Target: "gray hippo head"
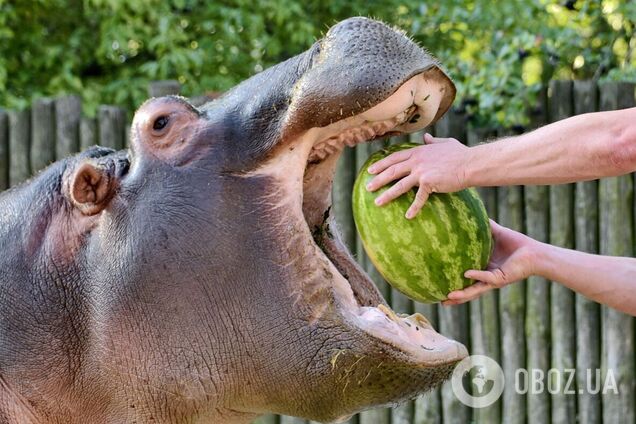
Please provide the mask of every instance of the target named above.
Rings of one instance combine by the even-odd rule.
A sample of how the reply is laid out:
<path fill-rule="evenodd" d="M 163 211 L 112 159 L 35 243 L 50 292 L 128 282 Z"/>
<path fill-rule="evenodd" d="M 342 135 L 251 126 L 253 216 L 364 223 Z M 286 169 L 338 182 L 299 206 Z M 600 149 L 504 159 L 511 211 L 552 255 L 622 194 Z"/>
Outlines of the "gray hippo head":
<path fill-rule="evenodd" d="M 246 422 L 262 413 L 272 412 L 334 422 L 366 408 L 395 404 L 414 397 L 443 381 L 467 352 L 463 346 L 438 334 L 422 315 L 397 316 L 343 246 L 330 213 L 332 176 L 341 149 L 389 134 L 400 134 L 422 129 L 447 111 L 455 95 L 454 87 L 435 60 L 402 33 L 370 19 L 351 18 L 336 25 L 307 51 L 248 79 L 221 98 L 197 109 L 178 96 L 152 99 L 139 108 L 132 123 L 130 151 L 115 152 L 97 147 L 54 164 L 34 179 L 0 196 L 0 422 L 120 422 L 205 423 Z"/>

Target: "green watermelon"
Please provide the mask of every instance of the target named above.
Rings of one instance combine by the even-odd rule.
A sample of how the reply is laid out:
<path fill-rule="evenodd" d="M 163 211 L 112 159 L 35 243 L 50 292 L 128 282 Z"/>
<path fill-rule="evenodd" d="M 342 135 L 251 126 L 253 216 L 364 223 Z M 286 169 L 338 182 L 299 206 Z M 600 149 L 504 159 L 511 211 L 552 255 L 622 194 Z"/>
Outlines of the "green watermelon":
<path fill-rule="evenodd" d="M 475 189 L 467 189 L 451 194 L 434 193 L 430 196 L 423 208 L 413 220 L 405 219 L 405 213 L 414 199 L 417 187 L 380 208 L 374 204 L 375 198 L 388 189 L 389 185 L 373 193 L 366 190 L 366 185 L 374 177 L 366 171 L 370 165 L 397 151 L 418 146 L 412 143 L 404 143 L 385 148 L 371 155 L 360 171 L 355 182 L 352 197 L 354 221 L 366 252 L 378 271 L 392 286 L 414 300 L 431 303 L 446 299 L 449 292 L 466 287 L 474 282 L 462 276 L 467 269 L 484 269 L 488 263 L 493 244 L 488 217 L 482 201 Z"/>

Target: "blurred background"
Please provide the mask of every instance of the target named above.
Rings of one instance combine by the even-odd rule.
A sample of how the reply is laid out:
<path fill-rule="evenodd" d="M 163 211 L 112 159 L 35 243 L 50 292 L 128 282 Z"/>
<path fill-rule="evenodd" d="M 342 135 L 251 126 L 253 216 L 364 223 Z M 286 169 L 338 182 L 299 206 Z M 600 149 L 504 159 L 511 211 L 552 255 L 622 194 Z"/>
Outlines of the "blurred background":
<path fill-rule="evenodd" d="M 452 109 L 429 131 L 438 136 L 454 137 L 470 145 L 527 130 L 577 114 L 635 106 L 636 60 L 636 1 L 598 0 L 411 1 L 407 0 L 290 1 L 92 0 L 0 0 L 0 190 L 19 183 L 50 163 L 94 144 L 120 149 L 126 147 L 129 122 L 135 109 L 149 96 L 179 93 L 200 102 L 217 96 L 251 75 L 307 49 L 337 21 L 356 15 L 375 17 L 397 26 L 438 57 L 457 85 L 459 95 Z M 350 191 L 358 169 L 371 153 L 386 145 L 406 140 L 421 141 L 421 133 L 357 146 L 343 151 L 334 185 L 334 209 L 344 241 L 396 311 L 424 313 L 443 334 L 463 342 L 472 354 L 485 354 L 502 364 L 507 386 L 500 401 L 485 409 L 470 409 L 456 399 L 449 384 L 396 408 L 367 411 L 349 419 L 350 424 L 533 423 L 636 423 L 636 335 L 634 319 L 594 303 L 554 283 L 535 276 L 461 306 L 449 308 L 415 303 L 386 284 L 365 255 L 351 217 Z M 519 186 L 479 189 L 490 216 L 502 224 L 553 244 L 595 253 L 634 257 L 636 205 L 633 174 L 622 177 L 555 186 Z M 257 420 L 261 424 L 306 424 L 305 420 L 270 415 Z M 619 394 L 601 390 L 610 376 L 614 379 Z M 519 369 L 534 373 L 535 380 L 517 379 Z"/>
<path fill-rule="evenodd" d="M 550 79 L 636 80 L 636 39 L 633 34 L 636 23 L 636 2 L 625 0 L 458 0 L 436 1 L 383 0 L 311 1 L 270 0 L 253 1 L 149 0 L 0 0 L 0 106 L 25 108 L 36 97 L 80 92 L 86 113 L 93 115 L 99 104 L 117 104 L 133 111 L 147 96 L 148 82 L 155 80 L 177 79 L 185 96 L 223 91 L 259 71 L 305 50 L 335 22 L 356 15 L 374 17 L 400 27 L 441 60 L 458 86 L 459 102 L 481 123 L 504 123 L 508 126 L 528 124 L 523 108 Z"/>

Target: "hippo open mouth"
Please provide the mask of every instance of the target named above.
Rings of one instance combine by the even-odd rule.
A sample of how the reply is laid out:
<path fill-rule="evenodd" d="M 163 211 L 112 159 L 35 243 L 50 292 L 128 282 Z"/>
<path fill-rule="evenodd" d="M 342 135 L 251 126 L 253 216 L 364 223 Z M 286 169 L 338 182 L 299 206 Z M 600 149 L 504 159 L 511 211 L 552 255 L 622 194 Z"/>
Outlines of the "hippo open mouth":
<path fill-rule="evenodd" d="M 331 212 L 332 201 L 331 192 L 337 161 L 343 149 L 386 136 L 404 134 L 420 130 L 441 116 L 450 105 L 448 79 L 438 67 L 432 67 L 409 78 L 384 100 L 359 114 L 348 117 L 322 128 L 314 128 L 302 136 L 295 144 L 310 146 L 303 179 L 303 213 L 313 240 L 336 270 L 333 281 L 342 303 L 353 323 L 368 333 L 413 356 L 414 360 L 429 366 L 434 366 L 442 363 L 451 365 L 468 354 L 461 344 L 438 335 L 424 316 L 418 313 L 409 316 L 398 314 L 389 307 L 369 277 L 358 265 L 340 238 L 336 222 Z"/>

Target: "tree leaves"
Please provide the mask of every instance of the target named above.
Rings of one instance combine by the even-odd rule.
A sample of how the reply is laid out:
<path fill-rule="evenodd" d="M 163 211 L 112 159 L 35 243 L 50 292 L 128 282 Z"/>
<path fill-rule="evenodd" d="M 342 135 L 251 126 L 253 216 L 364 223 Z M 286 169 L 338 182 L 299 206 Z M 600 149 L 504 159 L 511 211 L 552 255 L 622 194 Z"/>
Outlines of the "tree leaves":
<path fill-rule="evenodd" d="M 525 108 L 531 104 L 540 84 L 552 78 L 583 78 L 634 79 L 636 63 L 634 29 L 636 22 L 635 2 L 581 0 L 566 3 L 553 0 L 510 0 L 503 2 L 484 0 L 452 0 L 441 2 L 418 2 L 407 0 L 354 0 L 346 2 L 306 2 L 287 0 L 228 0 L 213 2 L 197 0 L 41 0 L 37 2 L 0 0 L 0 105 L 22 108 L 38 96 L 72 92 L 81 93 L 87 113 L 93 113 L 100 103 L 117 103 L 132 110 L 145 100 L 148 82 L 159 79 L 176 79 L 182 83 L 184 95 L 197 95 L 210 91 L 224 91 L 257 72 L 305 50 L 339 20 L 358 15 L 375 17 L 404 29 L 420 44 L 439 57 L 458 85 L 458 102 L 474 119 L 484 123 L 512 125 L 525 123 Z"/>

